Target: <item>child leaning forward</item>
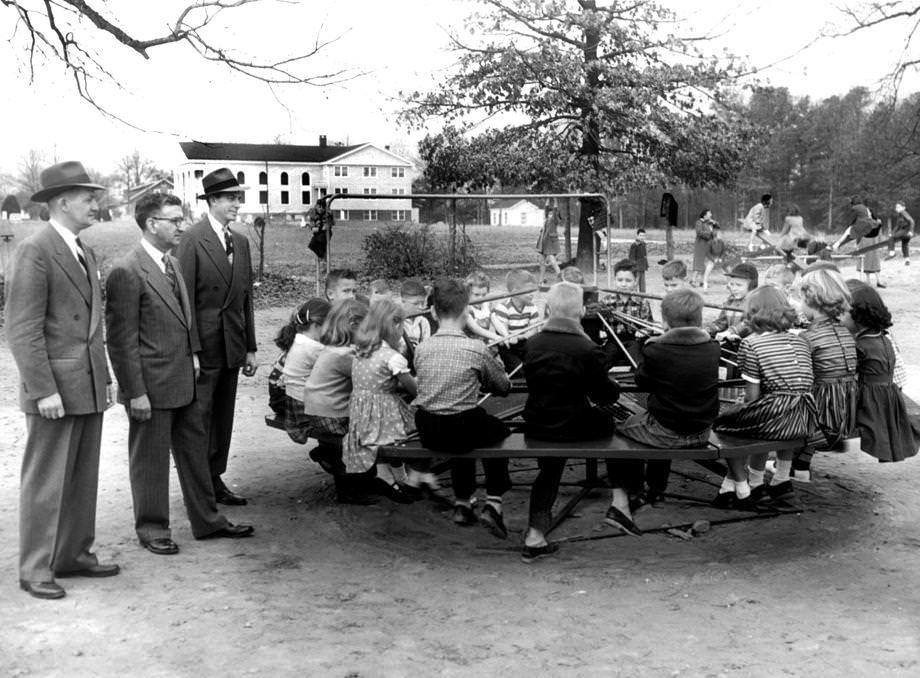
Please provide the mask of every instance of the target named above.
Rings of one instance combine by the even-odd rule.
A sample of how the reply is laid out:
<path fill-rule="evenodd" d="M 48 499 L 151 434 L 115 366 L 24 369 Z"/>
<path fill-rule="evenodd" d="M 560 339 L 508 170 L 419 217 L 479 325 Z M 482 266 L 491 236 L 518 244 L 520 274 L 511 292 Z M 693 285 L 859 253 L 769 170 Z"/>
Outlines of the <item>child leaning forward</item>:
<path fill-rule="evenodd" d="M 702 327 L 703 297 L 689 288 L 668 293 L 661 302 L 662 319 L 666 332 L 662 335 L 648 339 L 641 348 L 635 379 L 640 390 L 649 393 L 647 410 L 631 416 L 618 427 L 622 435 L 641 443 L 660 448 L 687 448 L 704 446 L 708 443 L 712 424 L 719 412 L 718 379 L 720 347 Z M 671 461 L 665 460 L 609 460 L 607 464 L 608 478 L 613 489 L 611 510 L 605 521 L 633 534 L 638 532 L 631 520 L 630 504 L 655 503 L 661 499 L 667 487 Z M 649 489 L 643 494 L 645 481 Z"/>
<path fill-rule="evenodd" d="M 445 278 L 435 284 L 432 294 L 433 311 L 439 323 L 439 329 L 431 338 L 419 345 L 415 358 L 418 394 L 413 404 L 417 407 L 415 419 L 421 442 L 427 449 L 459 455 L 451 461 L 451 477 L 455 499 L 453 521 L 460 526 L 473 525 L 478 518 L 472 508 L 472 498 L 476 488 L 476 470 L 475 459 L 461 457 L 464 453 L 499 442 L 510 434 L 508 427 L 478 405 L 480 390 L 505 396 L 511 389 L 510 381 L 500 362 L 492 356 L 483 341 L 466 336 L 469 291 L 461 281 Z M 506 538 L 507 533 L 502 516 L 502 497 L 511 487 L 507 458 L 483 459 L 487 499 L 478 519 L 495 537 Z"/>

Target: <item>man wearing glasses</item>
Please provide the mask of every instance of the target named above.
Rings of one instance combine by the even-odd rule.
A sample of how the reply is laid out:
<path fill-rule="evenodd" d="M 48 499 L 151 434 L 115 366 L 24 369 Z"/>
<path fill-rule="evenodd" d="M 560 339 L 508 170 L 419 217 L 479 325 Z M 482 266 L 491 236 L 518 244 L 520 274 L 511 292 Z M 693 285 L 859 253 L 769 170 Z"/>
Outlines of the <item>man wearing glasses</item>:
<path fill-rule="evenodd" d="M 171 448 L 193 535 L 199 539 L 215 537 L 243 538 L 253 534 L 252 526 L 232 524 L 218 512 L 209 466 L 205 433 L 195 396 L 195 384 L 199 370 L 199 345 L 194 312 L 176 259 L 168 253 L 179 243 L 185 221 L 180 198 L 166 194 L 152 194 L 139 200 L 134 216 L 143 233 L 139 245 L 115 263 L 107 279 L 106 295 L 107 348 L 119 387 L 118 399 L 126 408 L 129 419 L 129 470 L 135 518 L 135 529 L 141 544 L 155 555 L 172 555 L 179 551 L 169 528 L 169 453 Z"/>
<path fill-rule="evenodd" d="M 254 376 L 256 369 L 256 341 L 253 316 L 251 259 L 248 240 L 230 229 L 229 224 L 236 220 L 245 189 L 229 169 L 221 168 L 205 176 L 202 181 L 204 192 L 196 197 L 207 202 L 208 214 L 182 234 L 176 251 L 195 318 L 199 343 L 200 372 L 197 384 L 197 399 L 207 437 L 210 472 L 217 502 L 229 505 L 245 505 L 246 499 L 232 492 L 221 478 L 226 470 L 232 433 L 238 376 L 241 367 L 245 376 Z"/>

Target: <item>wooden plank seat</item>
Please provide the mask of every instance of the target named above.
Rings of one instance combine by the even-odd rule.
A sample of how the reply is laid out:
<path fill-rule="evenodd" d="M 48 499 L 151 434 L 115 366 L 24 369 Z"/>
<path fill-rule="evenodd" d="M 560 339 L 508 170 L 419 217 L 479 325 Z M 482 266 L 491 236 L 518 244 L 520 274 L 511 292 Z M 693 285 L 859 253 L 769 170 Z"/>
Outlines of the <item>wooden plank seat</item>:
<path fill-rule="evenodd" d="M 468 457 L 473 458 L 527 458 L 554 457 L 594 459 L 660 459 L 713 460 L 741 457 L 778 450 L 797 449 L 803 446 L 804 440 L 780 441 L 755 440 L 714 433 L 705 447 L 676 449 L 651 447 L 631 440 L 618 434 L 605 438 L 587 441 L 553 442 L 533 439 L 520 432 L 513 432 L 510 436 L 495 445 L 474 450 L 460 455 L 429 450 L 423 447 L 418 440 L 410 440 L 392 445 L 381 446 L 378 453 L 382 457 L 395 459 Z"/>

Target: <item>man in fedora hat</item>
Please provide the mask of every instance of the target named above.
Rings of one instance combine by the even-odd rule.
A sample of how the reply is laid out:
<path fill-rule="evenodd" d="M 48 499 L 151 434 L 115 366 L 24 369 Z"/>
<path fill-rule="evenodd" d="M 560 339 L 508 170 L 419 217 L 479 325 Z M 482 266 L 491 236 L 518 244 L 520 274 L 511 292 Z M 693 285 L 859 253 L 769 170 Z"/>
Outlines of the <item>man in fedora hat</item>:
<path fill-rule="evenodd" d="M 14 255 L 8 281 L 6 308 L 8 342 L 20 375 L 20 403 L 25 414 L 28 431 L 22 467 L 20 509 L 20 588 L 39 598 L 62 598 L 66 591 L 55 582 L 55 576 L 105 577 L 119 574 L 118 564 L 101 564 L 91 549 L 94 540 L 99 458 L 103 412 L 111 402 L 103 336 L 100 280 L 93 253 L 81 243 L 79 232 L 95 224 L 99 207 L 96 193 L 104 188 L 92 182 L 80 162 L 63 162 L 44 170 L 41 175 L 42 189 L 32 196 L 32 201 L 48 203 L 49 223 L 23 241 Z"/>
<path fill-rule="evenodd" d="M 232 492 L 221 478 L 226 470 L 231 439 L 239 371 L 250 377 L 256 372 L 256 342 L 253 317 L 251 260 L 248 240 L 230 229 L 229 224 L 236 220 L 245 189 L 228 168 L 221 168 L 206 175 L 202 180 L 204 192 L 196 197 L 207 202 L 208 213 L 182 235 L 176 252 L 196 319 L 199 346 L 200 373 L 197 385 L 197 399 L 205 428 L 208 432 L 208 451 L 210 471 L 217 501 L 229 505 L 246 505 L 246 499 Z"/>
<path fill-rule="evenodd" d="M 210 473 L 205 434 L 194 397 L 198 360 L 194 316 L 178 262 L 168 253 L 178 244 L 185 220 L 180 198 L 156 192 L 138 200 L 134 217 L 141 229 L 140 244 L 115 262 L 106 280 L 107 348 L 119 387 L 119 401 L 125 405 L 129 419 L 129 468 L 137 537 L 144 547 L 156 555 L 178 554 L 178 545 L 173 541 L 169 525 L 169 461 L 171 448 L 193 535 L 198 539 L 217 537 L 239 538 L 252 535 L 252 526 L 231 524 L 217 509 Z"/>

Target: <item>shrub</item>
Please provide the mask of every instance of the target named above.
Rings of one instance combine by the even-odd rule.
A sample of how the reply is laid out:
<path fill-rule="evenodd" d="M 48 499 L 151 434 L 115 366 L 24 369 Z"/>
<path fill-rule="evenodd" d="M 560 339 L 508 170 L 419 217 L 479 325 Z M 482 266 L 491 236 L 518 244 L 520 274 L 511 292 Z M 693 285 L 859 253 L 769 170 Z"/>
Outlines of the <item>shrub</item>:
<path fill-rule="evenodd" d="M 448 259 L 449 250 L 447 238 L 435 235 L 427 225 L 408 228 L 401 224 L 389 224 L 366 236 L 361 244 L 364 255 L 363 273 L 367 278 L 400 279 L 411 277 L 432 278 L 443 275 L 464 275 L 476 266 L 474 247 L 468 237 L 458 235 L 458 240 L 454 266 L 450 266 Z"/>

